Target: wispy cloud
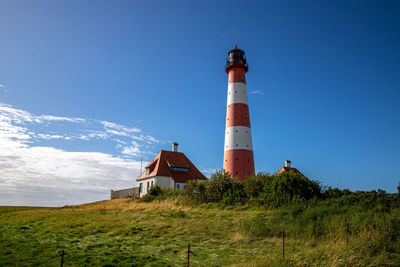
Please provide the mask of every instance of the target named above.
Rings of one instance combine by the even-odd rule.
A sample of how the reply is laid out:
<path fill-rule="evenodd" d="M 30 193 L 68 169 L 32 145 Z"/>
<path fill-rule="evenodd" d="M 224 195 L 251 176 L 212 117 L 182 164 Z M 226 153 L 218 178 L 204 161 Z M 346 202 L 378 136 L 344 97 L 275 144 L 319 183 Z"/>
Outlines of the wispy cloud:
<path fill-rule="evenodd" d="M 218 171 L 218 169 L 210 168 L 204 168 L 200 170 L 206 177 L 210 177 L 210 176 Z"/>
<path fill-rule="evenodd" d="M 39 116 L 35 116 L 36 119 L 40 121 L 64 121 L 78 123 L 83 123 L 87 120 L 80 118 L 75 118 L 61 117 L 46 115 L 43 115 Z"/>
<path fill-rule="evenodd" d="M 0 103 L 0 136 L 22 140 L 26 140 L 26 142 L 38 142 L 42 139 L 49 140 L 53 139 L 76 140 L 88 140 L 96 139 L 111 140 L 116 141 L 115 137 L 125 138 L 125 141 L 117 139 L 126 143 L 134 141 L 142 142 L 148 144 L 157 144 L 161 142 L 150 135 L 144 134 L 139 128 L 126 126 L 111 122 L 80 118 L 46 115 L 34 115 L 26 111 L 14 108 L 9 105 Z M 56 123 L 72 123 L 68 125 L 62 124 L 61 126 Z M 54 128 L 60 128 L 57 133 L 54 133 Z"/>
<path fill-rule="evenodd" d="M 250 91 L 249 94 L 255 94 L 260 95 L 264 95 L 264 93 L 260 90 L 253 90 L 255 91 Z"/>
<path fill-rule="evenodd" d="M 161 142 L 153 137 L 144 133 L 138 128 L 126 126 L 111 122 L 71 117 L 63 117 L 47 115 L 35 115 L 8 105 L 0 103 L 0 205 L 40 205 L 55 206 L 69 204 L 75 204 L 109 198 L 109 189 L 132 187 L 136 184 L 135 180 L 140 170 L 140 161 L 139 156 L 154 154 L 159 149 L 152 146 Z M 97 142 L 97 147 L 103 152 L 82 152 L 82 150 L 90 151 L 93 146 L 90 142 Z M 80 153 L 69 148 L 75 148 L 74 142 L 79 142 Z M 102 145 L 98 146 L 99 141 Z"/>

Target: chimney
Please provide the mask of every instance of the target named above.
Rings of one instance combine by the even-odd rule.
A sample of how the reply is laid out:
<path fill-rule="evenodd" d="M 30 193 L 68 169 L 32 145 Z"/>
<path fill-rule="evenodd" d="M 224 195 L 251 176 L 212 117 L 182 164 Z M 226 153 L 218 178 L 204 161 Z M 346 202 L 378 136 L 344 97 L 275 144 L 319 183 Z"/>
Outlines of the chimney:
<path fill-rule="evenodd" d="M 178 143 L 175 143 L 175 141 L 172 145 L 172 151 L 174 152 L 178 152 Z"/>
<path fill-rule="evenodd" d="M 291 161 L 289 160 L 285 160 L 285 167 L 291 168 Z"/>

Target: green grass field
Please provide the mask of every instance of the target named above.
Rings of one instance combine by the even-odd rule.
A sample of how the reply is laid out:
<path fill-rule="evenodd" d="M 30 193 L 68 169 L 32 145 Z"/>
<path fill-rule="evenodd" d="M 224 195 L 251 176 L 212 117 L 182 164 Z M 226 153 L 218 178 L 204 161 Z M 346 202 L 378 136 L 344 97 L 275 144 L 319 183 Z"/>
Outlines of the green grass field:
<path fill-rule="evenodd" d="M 56 266 L 60 264 L 62 250 L 65 250 L 65 266 L 185 266 L 187 245 L 191 241 L 191 266 L 400 266 L 400 257 L 398 232 L 400 213 L 398 209 L 387 211 L 383 222 L 382 214 L 351 208 L 341 209 L 341 212 L 329 212 L 333 207 L 321 205 L 313 208 L 299 206 L 270 210 L 261 207 L 237 206 L 219 207 L 215 204 L 191 205 L 182 205 L 171 199 L 143 203 L 136 200 L 120 199 L 69 207 L 55 208 L 0 207 L 0 266 Z M 285 228 L 286 234 L 286 258 L 282 259 L 282 240 L 281 233 Z M 348 246 L 346 242 L 347 224 L 349 225 Z"/>

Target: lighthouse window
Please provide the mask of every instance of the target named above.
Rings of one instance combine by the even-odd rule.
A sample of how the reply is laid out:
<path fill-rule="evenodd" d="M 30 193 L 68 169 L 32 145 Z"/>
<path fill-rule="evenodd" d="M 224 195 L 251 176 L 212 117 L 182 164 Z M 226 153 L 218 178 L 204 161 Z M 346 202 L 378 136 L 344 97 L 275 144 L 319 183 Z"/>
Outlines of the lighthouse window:
<path fill-rule="evenodd" d="M 237 91 L 234 92 L 237 93 Z"/>
<path fill-rule="evenodd" d="M 238 146 L 238 144 L 235 145 Z"/>
<path fill-rule="evenodd" d="M 238 133 L 238 130 L 236 130 L 236 133 Z"/>

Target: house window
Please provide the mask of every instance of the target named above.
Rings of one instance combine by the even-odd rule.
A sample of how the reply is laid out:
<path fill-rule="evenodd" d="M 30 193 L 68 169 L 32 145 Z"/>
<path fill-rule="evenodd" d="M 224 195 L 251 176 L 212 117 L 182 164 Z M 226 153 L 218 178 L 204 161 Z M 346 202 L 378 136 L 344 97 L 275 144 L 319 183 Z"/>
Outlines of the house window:
<path fill-rule="evenodd" d="M 150 182 L 147 182 L 147 191 L 149 191 L 150 186 Z"/>
<path fill-rule="evenodd" d="M 153 181 L 151 181 L 151 187 L 153 187 Z"/>
<path fill-rule="evenodd" d="M 177 189 L 180 189 L 180 185 L 178 184 L 176 185 Z"/>
<path fill-rule="evenodd" d="M 182 171 L 187 172 L 189 169 L 185 167 L 179 167 L 171 166 L 170 169 L 172 171 Z"/>
<path fill-rule="evenodd" d="M 139 193 L 141 193 L 143 188 L 143 183 L 140 183 L 139 186 Z"/>
<path fill-rule="evenodd" d="M 149 175 L 150 171 L 149 172 L 149 167 L 146 167 L 145 170 L 146 171 L 146 175 Z"/>

